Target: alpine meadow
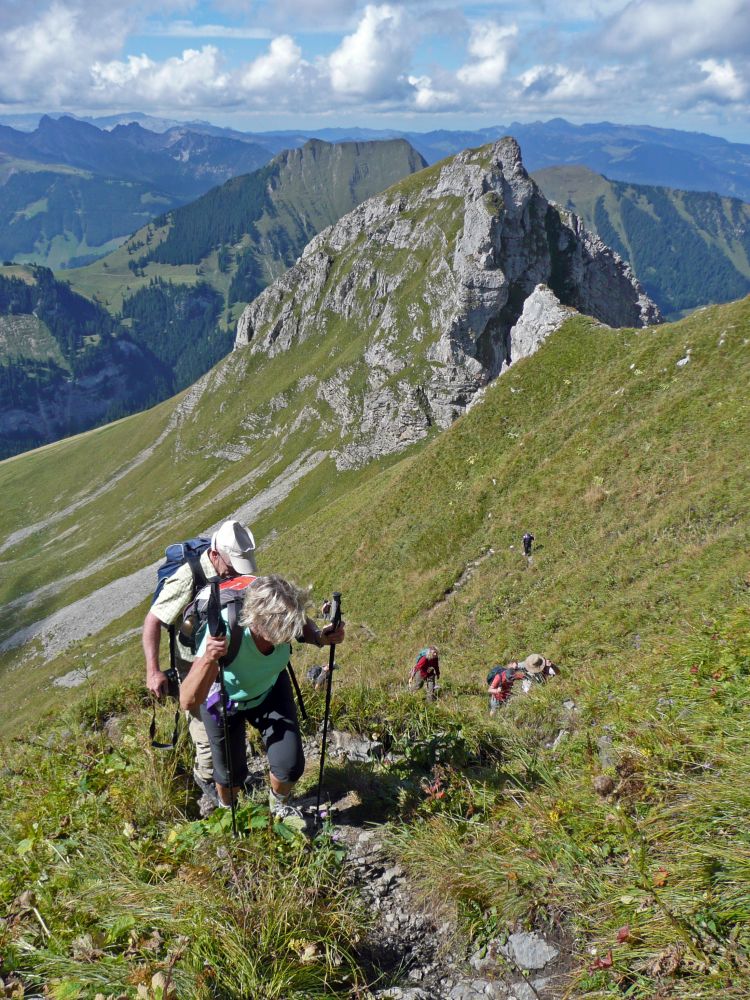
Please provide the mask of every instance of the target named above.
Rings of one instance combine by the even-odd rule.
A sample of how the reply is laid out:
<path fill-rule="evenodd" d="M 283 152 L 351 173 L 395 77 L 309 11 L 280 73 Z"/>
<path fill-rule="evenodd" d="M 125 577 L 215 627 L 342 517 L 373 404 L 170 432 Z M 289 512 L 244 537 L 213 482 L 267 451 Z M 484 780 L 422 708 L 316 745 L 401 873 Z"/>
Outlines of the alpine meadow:
<path fill-rule="evenodd" d="M 0 282 L 13 306 L 0 319 L 12 430 L 64 391 L 88 399 L 96 372 L 106 402 L 110 356 L 124 355 L 117 391 L 142 410 L 105 424 L 101 401 L 85 430 L 1 461 L 0 796 L 0 996 L 78 1000 L 323 1000 L 564 1000 L 581 997 L 638 1000 L 744 1000 L 750 993 L 750 489 L 748 485 L 750 326 L 747 208 L 741 201 L 607 179 L 575 165 L 528 174 L 515 138 L 495 136 L 429 166 L 403 138 L 361 143 L 309 142 L 213 189 L 147 223 L 104 258 L 55 275 L 37 264 L 6 263 Z M 305 766 L 286 812 L 276 810 L 274 739 L 248 728 L 249 774 L 236 798 L 225 729 L 228 788 L 215 774 L 212 804 L 197 785 L 192 733 L 174 698 L 154 699 L 144 685 L 144 648 L 154 588 L 167 545 L 204 535 L 215 559 L 228 519 L 251 529 L 261 586 L 277 574 L 304 588 L 316 639 L 335 629 L 318 608 L 339 592 L 346 638 L 335 646 L 292 642 L 292 663 L 307 709 L 298 716 Z M 194 667 L 216 666 L 225 728 L 231 663 L 201 651 L 219 640 L 211 616 Z M 441 668 L 435 689 L 415 686 L 415 658 L 435 647 Z M 663 224 L 690 253 L 684 266 L 654 245 Z M 489 688 L 492 667 L 509 664 L 520 671 L 500 700 Z M 552 668 L 543 684 L 523 670 L 535 652 Z M 190 323 L 197 292 L 213 304 L 205 324 Z M 246 620 L 235 634 L 276 648 Z M 97 329 L 65 325 L 86 306 Z M 171 660 L 164 630 L 161 668 Z"/>

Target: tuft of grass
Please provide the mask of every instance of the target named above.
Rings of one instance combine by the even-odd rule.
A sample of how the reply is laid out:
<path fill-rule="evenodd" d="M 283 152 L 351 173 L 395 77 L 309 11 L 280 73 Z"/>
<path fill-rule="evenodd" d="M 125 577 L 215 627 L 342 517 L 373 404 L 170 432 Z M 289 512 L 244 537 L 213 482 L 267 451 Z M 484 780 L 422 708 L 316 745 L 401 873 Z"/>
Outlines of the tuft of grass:
<path fill-rule="evenodd" d="M 189 750 L 184 744 L 177 755 L 154 753 L 145 738 L 149 712 L 132 700 L 110 728 L 95 728 L 103 705 L 91 703 L 56 727 L 4 746 L 0 763 L 9 794 L 0 805 L 0 893 L 9 914 L 0 931 L 5 974 L 16 973 L 30 989 L 43 987 L 55 996 L 93 997 L 96 993 L 132 996 L 158 972 L 167 977 L 180 997 L 249 996 L 267 998 L 321 997 L 353 989 L 364 980 L 354 950 L 367 921 L 356 898 L 345 891 L 340 849 L 325 829 L 310 843 L 282 823 L 272 823 L 266 807 L 249 804 L 237 813 L 243 840 L 232 843 L 227 814 L 220 811 L 204 822 L 191 817 L 195 796 L 186 778 Z"/>

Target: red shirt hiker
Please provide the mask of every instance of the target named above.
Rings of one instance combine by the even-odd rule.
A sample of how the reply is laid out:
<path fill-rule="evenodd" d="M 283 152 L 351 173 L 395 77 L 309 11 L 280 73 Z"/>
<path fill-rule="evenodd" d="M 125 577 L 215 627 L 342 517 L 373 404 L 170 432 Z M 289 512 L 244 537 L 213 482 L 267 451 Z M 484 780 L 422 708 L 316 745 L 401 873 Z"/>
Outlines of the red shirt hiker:
<path fill-rule="evenodd" d="M 514 682 L 521 679 L 525 676 L 523 672 L 519 670 L 517 661 L 511 661 L 508 665 L 497 673 L 493 678 L 488 688 L 490 699 L 490 713 L 494 714 L 498 707 L 509 699 Z"/>
<path fill-rule="evenodd" d="M 420 651 L 416 661 L 410 672 L 409 683 L 410 690 L 415 691 L 425 686 L 426 690 L 426 697 L 429 702 L 435 699 L 436 682 L 440 675 L 438 655 L 438 651 L 433 645 Z"/>

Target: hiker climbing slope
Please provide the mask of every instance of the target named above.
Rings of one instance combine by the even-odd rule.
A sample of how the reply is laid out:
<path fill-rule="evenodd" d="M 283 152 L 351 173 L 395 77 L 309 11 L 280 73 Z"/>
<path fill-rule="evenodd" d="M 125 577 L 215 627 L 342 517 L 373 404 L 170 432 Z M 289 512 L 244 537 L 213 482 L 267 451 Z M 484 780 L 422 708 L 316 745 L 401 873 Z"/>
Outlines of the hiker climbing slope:
<path fill-rule="evenodd" d="M 507 702 L 519 682 L 523 691 L 528 691 L 534 683 L 541 683 L 559 673 L 559 668 L 548 659 L 540 654 L 533 653 L 521 661 L 512 660 L 505 666 L 494 666 L 487 675 L 490 715 L 494 715 L 500 707 Z"/>
<path fill-rule="evenodd" d="M 522 539 L 524 555 L 528 557 L 531 555 L 533 543 L 534 543 L 534 535 L 527 531 L 523 535 Z"/>
<path fill-rule="evenodd" d="M 195 655 L 190 638 L 180 628 L 185 610 L 192 602 L 198 589 L 209 580 L 219 578 L 224 579 L 257 572 L 254 557 L 255 543 L 251 532 L 236 520 L 230 520 L 223 523 L 210 539 L 195 547 L 164 581 L 144 621 L 142 639 L 146 665 L 146 686 L 155 697 L 161 699 L 167 693 L 168 675 L 160 669 L 159 658 L 162 627 L 173 629 L 170 641 L 174 649 L 174 665 L 180 678 L 187 675 Z M 195 750 L 193 777 L 202 791 L 215 800 L 212 757 L 208 738 L 202 720 L 189 715 L 188 728 Z"/>
<path fill-rule="evenodd" d="M 304 755 L 290 679 L 286 669 L 292 651 L 291 640 L 307 634 L 310 627 L 306 612 L 306 594 L 292 583 L 276 575 L 258 578 L 247 588 L 238 623 L 241 633 L 236 657 L 224 665 L 223 674 L 227 699 L 226 740 L 222 720 L 206 706 L 206 698 L 219 677 L 220 663 L 227 653 L 232 637 L 203 634 L 195 661 L 181 686 L 180 705 L 192 713 L 200 712 L 209 738 L 220 805 L 231 806 L 247 776 L 246 722 L 259 731 L 268 756 L 270 775 L 269 801 L 274 815 L 281 817 L 298 814 L 290 801 L 291 791 L 304 770 Z M 345 637 L 342 623 L 336 630 L 331 624 L 308 639 L 318 646 L 339 644 Z"/>
<path fill-rule="evenodd" d="M 436 647 L 428 646 L 419 651 L 410 672 L 408 684 L 411 691 L 416 691 L 424 687 L 426 700 L 431 701 L 435 699 L 437 684 L 440 674 L 438 651 Z"/>

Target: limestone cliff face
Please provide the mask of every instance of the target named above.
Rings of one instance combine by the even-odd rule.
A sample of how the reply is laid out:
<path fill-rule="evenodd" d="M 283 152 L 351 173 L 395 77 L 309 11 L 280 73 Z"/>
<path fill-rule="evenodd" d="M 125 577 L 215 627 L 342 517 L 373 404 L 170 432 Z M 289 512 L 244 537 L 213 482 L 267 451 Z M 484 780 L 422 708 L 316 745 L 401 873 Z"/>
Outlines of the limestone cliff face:
<path fill-rule="evenodd" d="M 343 363 L 336 377 L 321 380 L 315 389 L 322 419 L 331 419 L 342 428 L 342 446 L 336 457 L 339 468 L 360 465 L 375 456 L 395 451 L 424 436 L 433 424 L 444 428 L 465 410 L 478 391 L 523 353 L 511 334 L 535 288 L 545 284 L 559 302 L 614 326 L 640 326 L 659 321 L 659 313 L 620 258 L 581 226 L 579 220 L 551 206 L 524 169 L 518 144 L 509 137 L 487 147 L 466 152 L 411 177 L 358 207 L 310 242 L 295 265 L 246 308 L 238 324 L 236 346 L 273 356 L 299 343 L 336 331 Z M 541 330 L 545 327 L 543 299 L 536 298 Z M 541 342 L 529 331 L 525 326 L 524 344 Z M 346 348 L 355 339 L 363 344 L 359 354 Z"/>

